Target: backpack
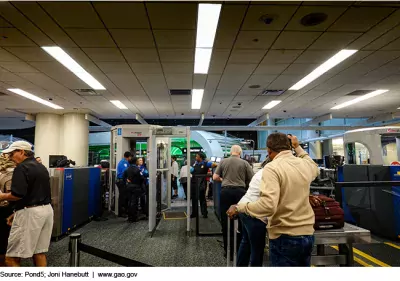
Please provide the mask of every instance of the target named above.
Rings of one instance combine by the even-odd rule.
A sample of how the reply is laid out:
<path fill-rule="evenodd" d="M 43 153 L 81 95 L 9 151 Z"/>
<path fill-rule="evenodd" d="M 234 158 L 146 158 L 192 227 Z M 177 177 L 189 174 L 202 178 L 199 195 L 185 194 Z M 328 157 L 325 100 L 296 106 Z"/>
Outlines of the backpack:
<path fill-rule="evenodd" d="M 11 171 L 8 172 L 0 173 L 0 193 L 5 193 L 9 192 L 11 187 L 11 183 L 13 172 Z M 7 201 L 3 201 L 1 202 L 0 203 L 0 207 L 3 207 L 8 205 L 8 203 Z"/>
<path fill-rule="evenodd" d="M 324 195 L 316 195 L 322 201 L 320 206 L 316 207 L 312 207 L 315 215 L 315 221 L 314 228 L 315 230 L 332 229 L 338 229 L 344 227 L 344 212 L 339 203 L 333 199 L 328 197 Z"/>

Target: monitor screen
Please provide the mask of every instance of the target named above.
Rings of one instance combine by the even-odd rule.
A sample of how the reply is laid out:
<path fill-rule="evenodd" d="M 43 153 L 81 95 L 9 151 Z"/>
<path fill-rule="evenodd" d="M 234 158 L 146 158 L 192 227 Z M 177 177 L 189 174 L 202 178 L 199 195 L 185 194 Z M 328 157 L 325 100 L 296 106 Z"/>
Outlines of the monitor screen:
<path fill-rule="evenodd" d="M 216 157 L 211 157 L 210 160 L 211 162 L 215 162 L 216 161 Z"/>
<path fill-rule="evenodd" d="M 216 160 L 217 163 L 221 162 L 221 158 L 219 157 L 217 157 Z"/>

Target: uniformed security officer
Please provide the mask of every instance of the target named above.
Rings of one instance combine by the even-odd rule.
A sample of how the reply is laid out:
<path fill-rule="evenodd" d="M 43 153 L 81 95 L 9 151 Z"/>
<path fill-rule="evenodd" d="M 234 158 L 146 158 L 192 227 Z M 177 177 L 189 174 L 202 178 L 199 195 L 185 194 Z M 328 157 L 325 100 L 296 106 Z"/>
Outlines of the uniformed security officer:
<path fill-rule="evenodd" d="M 132 157 L 132 156 L 131 152 L 127 151 L 124 154 L 124 158 L 118 163 L 117 170 L 117 180 L 116 184 L 118 188 L 119 193 L 118 204 L 118 216 L 122 217 L 126 217 L 126 213 L 128 206 L 128 197 L 126 187 L 126 183 L 123 179 L 124 175 L 124 173 L 128 168 L 130 166 L 129 162 L 131 161 Z"/>
<path fill-rule="evenodd" d="M 192 213 L 191 218 L 194 218 L 198 212 L 198 199 L 200 202 L 201 212 L 203 217 L 206 218 L 208 217 L 207 205 L 206 200 L 206 178 L 208 173 L 208 169 L 215 166 L 217 164 L 205 161 L 205 157 L 204 153 L 200 152 L 196 154 L 196 160 L 191 169 L 191 174 L 194 176 L 191 178 L 192 208 Z"/>
<path fill-rule="evenodd" d="M 126 182 L 126 186 L 128 197 L 128 222 L 138 222 L 138 203 L 140 198 L 144 192 L 145 178 L 137 165 L 137 158 L 133 157 L 130 162 L 130 166 L 126 170 L 124 173 L 124 181 Z"/>

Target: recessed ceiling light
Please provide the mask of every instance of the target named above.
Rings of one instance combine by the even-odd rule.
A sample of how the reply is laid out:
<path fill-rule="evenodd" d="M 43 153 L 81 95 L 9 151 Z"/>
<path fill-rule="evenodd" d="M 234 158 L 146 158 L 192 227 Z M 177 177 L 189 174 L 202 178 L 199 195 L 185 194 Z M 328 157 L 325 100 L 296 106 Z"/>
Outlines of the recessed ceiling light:
<path fill-rule="evenodd" d="M 280 103 L 281 103 L 281 100 L 274 100 L 270 102 L 263 107 L 263 109 L 270 109 L 274 107 Z"/>
<path fill-rule="evenodd" d="M 299 90 L 319 77 L 329 70 L 343 61 L 358 51 L 359 50 L 346 50 L 346 49 L 340 51 L 333 56 L 329 59 L 319 66 L 309 74 L 302 79 L 290 88 L 288 89 L 291 90 Z"/>
<path fill-rule="evenodd" d="M 192 104 L 191 108 L 194 109 L 199 109 L 201 108 L 202 100 L 204 92 L 204 89 L 193 89 L 192 92 Z"/>
<path fill-rule="evenodd" d="M 117 108 L 122 109 L 128 109 L 123 103 L 118 100 L 110 100 L 110 102 L 114 104 Z"/>
<path fill-rule="evenodd" d="M 90 74 L 62 49 L 56 46 L 48 47 L 45 46 L 41 48 L 45 51 L 63 65 L 72 72 L 79 78 L 84 82 L 95 90 L 105 90 L 105 87 Z"/>
<path fill-rule="evenodd" d="M 211 56 L 217 28 L 221 9 L 221 4 L 199 4 L 198 7 L 197 29 L 196 42 L 195 59 L 194 74 L 207 74 L 208 72 Z"/>
<path fill-rule="evenodd" d="M 15 88 L 16 89 L 8 89 L 8 91 L 10 91 L 16 94 L 26 98 L 42 104 L 52 108 L 55 109 L 64 109 L 64 108 L 36 96 L 23 90 Z"/>
<path fill-rule="evenodd" d="M 387 92 L 390 90 L 376 90 L 364 95 L 359 97 L 343 103 L 336 106 L 330 109 L 333 110 L 340 109 L 357 103 L 371 98 L 382 94 Z"/>

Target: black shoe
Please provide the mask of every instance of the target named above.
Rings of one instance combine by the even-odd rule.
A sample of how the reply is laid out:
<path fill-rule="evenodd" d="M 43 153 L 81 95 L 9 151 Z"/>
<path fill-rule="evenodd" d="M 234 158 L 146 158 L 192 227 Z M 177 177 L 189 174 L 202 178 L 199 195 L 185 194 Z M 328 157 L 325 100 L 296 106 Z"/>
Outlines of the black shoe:
<path fill-rule="evenodd" d="M 192 215 L 191 213 L 190 218 L 196 218 L 196 217 L 193 213 Z"/>

